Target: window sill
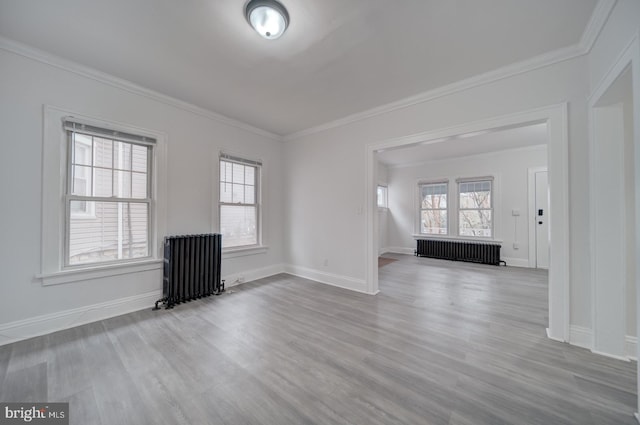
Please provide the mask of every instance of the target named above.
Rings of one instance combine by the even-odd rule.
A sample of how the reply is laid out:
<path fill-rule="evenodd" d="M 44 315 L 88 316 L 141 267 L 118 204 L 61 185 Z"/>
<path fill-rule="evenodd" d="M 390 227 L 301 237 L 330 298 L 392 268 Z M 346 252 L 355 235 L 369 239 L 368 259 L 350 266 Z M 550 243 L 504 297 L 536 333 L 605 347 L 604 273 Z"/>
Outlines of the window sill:
<path fill-rule="evenodd" d="M 222 259 L 227 259 L 239 257 L 246 256 L 261 254 L 266 253 L 269 247 L 267 246 L 250 246 L 252 247 L 247 247 L 229 248 L 223 249 L 222 255 Z"/>
<path fill-rule="evenodd" d="M 162 270 L 163 259 L 152 259 L 150 260 L 138 261 L 125 263 L 74 269 L 36 275 L 36 279 L 40 279 L 43 286 L 47 286 L 108 277 L 113 276 L 140 272 L 154 270 Z"/>
<path fill-rule="evenodd" d="M 435 235 L 417 234 L 413 234 L 412 237 L 417 240 L 420 239 L 443 240 L 456 241 L 461 241 L 473 243 L 486 243 L 501 244 L 504 242 L 502 240 L 484 237 L 466 237 L 446 235 Z"/>

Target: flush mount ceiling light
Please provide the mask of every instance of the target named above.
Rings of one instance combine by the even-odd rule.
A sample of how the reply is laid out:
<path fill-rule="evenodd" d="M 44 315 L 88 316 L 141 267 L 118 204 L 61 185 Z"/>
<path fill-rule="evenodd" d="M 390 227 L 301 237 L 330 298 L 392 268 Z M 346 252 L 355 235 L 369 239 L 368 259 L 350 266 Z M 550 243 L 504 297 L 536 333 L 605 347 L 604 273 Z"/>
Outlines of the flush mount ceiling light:
<path fill-rule="evenodd" d="M 247 20 L 254 29 L 263 37 L 267 39 L 277 39 L 284 33 L 288 26 L 289 22 L 289 16 L 287 11 L 282 4 L 274 0 L 250 0 L 247 4 L 245 10 L 245 15 Z"/>

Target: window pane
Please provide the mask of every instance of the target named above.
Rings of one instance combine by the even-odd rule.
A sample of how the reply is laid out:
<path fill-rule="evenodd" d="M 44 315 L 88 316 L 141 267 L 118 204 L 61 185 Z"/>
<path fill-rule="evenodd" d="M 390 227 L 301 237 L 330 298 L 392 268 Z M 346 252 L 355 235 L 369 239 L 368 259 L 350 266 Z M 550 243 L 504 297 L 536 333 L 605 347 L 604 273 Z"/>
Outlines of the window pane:
<path fill-rule="evenodd" d="M 470 182 L 460 183 L 460 208 L 465 209 L 474 209 L 491 208 L 491 182 L 487 181 L 482 181 L 480 182 Z"/>
<path fill-rule="evenodd" d="M 96 137 L 94 139 L 94 166 L 100 167 L 111 168 L 113 167 L 112 157 L 113 151 L 113 141 Z"/>
<path fill-rule="evenodd" d="M 131 144 L 122 142 L 114 142 L 114 155 L 115 153 L 114 162 L 114 168 L 122 170 L 131 170 Z"/>
<path fill-rule="evenodd" d="M 229 203 L 233 202 L 232 201 L 232 184 L 228 183 L 221 183 L 220 186 L 220 202 Z"/>
<path fill-rule="evenodd" d="M 233 173 L 233 183 L 245 184 L 243 183 L 245 182 L 244 169 L 245 167 L 242 165 L 233 163 L 232 165 Z"/>
<path fill-rule="evenodd" d="M 109 169 L 94 168 L 94 196 L 103 197 L 112 197 L 112 187 L 113 171 Z"/>
<path fill-rule="evenodd" d="M 131 198 L 147 198 L 148 196 L 147 184 L 148 184 L 147 174 L 143 173 L 133 172 L 132 175 L 132 191 Z"/>
<path fill-rule="evenodd" d="M 232 163 L 225 161 L 221 161 L 221 181 L 227 182 L 230 183 L 232 182 Z"/>
<path fill-rule="evenodd" d="M 426 234 L 434 234 L 447 235 L 447 210 L 427 210 L 421 212 L 421 233 Z"/>
<path fill-rule="evenodd" d="M 69 238 L 69 264 L 74 265 L 145 257 L 149 256 L 148 235 L 148 205 L 143 203 L 71 201 L 70 211 L 89 210 L 93 212 L 92 217 L 74 218 L 73 214 L 70 219 Z"/>
<path fill-rule="evenodd" d="M 131 172 L 127 171 L 119 171 L 115 170 L 114 173 L 114 195 L 118 197 L 131 198 Z"/>
<path fill-rule="evenodd" d="M 245 203 L 250 204 L 256 203 L 255 194 L 255 186 L 252 186 L 249 185 L 245 186 Z"/>
<path fill-rule="evenodd" d="M 256 207 L 252 206 L 240 206 L 222 205 L 220 213 L 220 224 L 223 243 L 223 247 L 232 247 L 250 245 L 255 245 L 258 243 L 257 236 L 257 226 Z"/>
<path fill-rule="evenodd" d="M 74 164 L 91 165 L 91 152 L 92 146 L 91 142 L 91 138 L 92 137 L 76 133 L 74 137 L 73 151 L 72 156 L 72 160 Z"/>
<path fill-rule="evenodd" d="M 73 175 L 72 180 L 72 184 L 71 193 L 75 195 L 86 196 L 91 196 L 91 167 L 74 165 L 72 171 Z"/>
<path fill-rule="evenodd" d="M 461 236 L 469 236 L 492 237 L 492 210 L 467 210 L 459 212 L 459 232 Z"/>
<path fill-rule="evenodd" d="M 233 195 L 232 198 L 232 202 L 235 203 L 245 203 L 244 192 L 244 185 L 234 183 L 232 186 Z"/>
<path fill-rule="evenodd" d="M 387 203 L 387 198 L 388 188 L 384 186 L 378 186 L 377 189 L 377 203 L 378 207 L 386 208 L 388 206 Z"/>
<path fill-rule="evenodd" d="M 421 208 L 432 208 L 436 209 L 441 208 L 447 208 L 447 186 L 449 186 L 446 183 L 442 184 L 437 184 L 421 185 Z"/>
<path fill-rule="evenodd" d="M 149 148 L 145 146 L 132 145 L 132 170 L 145 173 L 148 171 L 148 163 L 147 161 Z"/>
<path fill-rule="evenodd" d="M 249 166 L 245 166 L 245 184 L 251 185 L 255 185 L 255 167 Z"/>

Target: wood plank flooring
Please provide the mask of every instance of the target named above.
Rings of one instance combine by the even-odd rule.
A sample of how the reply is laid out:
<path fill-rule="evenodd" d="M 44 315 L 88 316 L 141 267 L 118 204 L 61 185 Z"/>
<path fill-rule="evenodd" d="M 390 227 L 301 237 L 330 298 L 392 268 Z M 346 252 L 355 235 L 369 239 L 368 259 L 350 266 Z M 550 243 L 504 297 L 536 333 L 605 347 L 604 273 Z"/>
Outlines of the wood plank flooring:
<path fill-rule="evenodd" d="M 72 424 L 368 424 L 445 424 L 454 425 L 545 424 L 615 425 L 635 424 L 636 363 L 612 360 L 546 338 L 547 308 L 547 275 L 544 271 L 477 265 L 394 255 L 397 260 L 379 269 L 381 293 L 374 298 L 283 274 L 235 287 L 223 295 L 156 312 L 151 309 L 0 347 L 0 401 L 70 401 Z"/>

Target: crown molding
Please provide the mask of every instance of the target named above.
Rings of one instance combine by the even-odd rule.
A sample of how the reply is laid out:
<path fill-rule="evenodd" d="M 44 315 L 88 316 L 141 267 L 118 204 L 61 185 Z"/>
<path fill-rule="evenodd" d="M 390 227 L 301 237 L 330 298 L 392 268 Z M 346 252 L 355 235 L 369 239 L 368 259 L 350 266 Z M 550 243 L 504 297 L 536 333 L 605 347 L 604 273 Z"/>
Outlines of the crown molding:
<path fill-rule="evenodd" d="M 467 155 L 428 160 L 418 161 L 410 163 L 396 164 L 391 164 L 381 163 L 389 169 L 397 169 L 412 168 L 432 165 L 436 163 L 451 161 L 467 160 L 473 158 L 484 158 L 507 153 L 518 153 L 539 150 L 547 147 L 547 143 L 532 145 L 513 148 L 507 148 L 494 151 Z"/>
<path fill-rule="evenodd" d="M 505 79 L 572 59 L 584 55 L 583 50 L 577 45 L 573 45 L 506 66 L 443 86 L 422 93 L 361 112 L 346 116 L 346 117 L 290 134 L 283 137 L 283 141 L 290 141 L 313 134 L 360 121 L 433 100 L 484 85 Z"/>
<path fill-rule="evenodd" d="M 618 0 L 599 0 L 584 31 L 579 44 L 580 49 L 587 55 L 591 50 L 601 32 L 611 13 L 617 1 Z"/>
<path fill-rule="evenodd" d="M 0 49 L 13 53 L 86 78 L 171 106 L 203 117 L 214 121 L 240 129 L 277 141 L 282 141 L 282 136 L 239 121 L 209 110 L 141 86 L 131 82 L 60 57 L 4 37 L 0 35 Z"/>
<path fill-rule="evenodd" d="M 599 0 L 585 29 L 579 43 L 534 57 L 481 74 L 443 86 L 425 92 L 361 112 L 349 115 L 345 117 L 283 136 L 283 140 L 289 142 L 307 136 L 367 119 L 464 91 L 473 88 L 502 80 L 579 57 L 589 53 L 607 21 L 617 0 Z"/>

